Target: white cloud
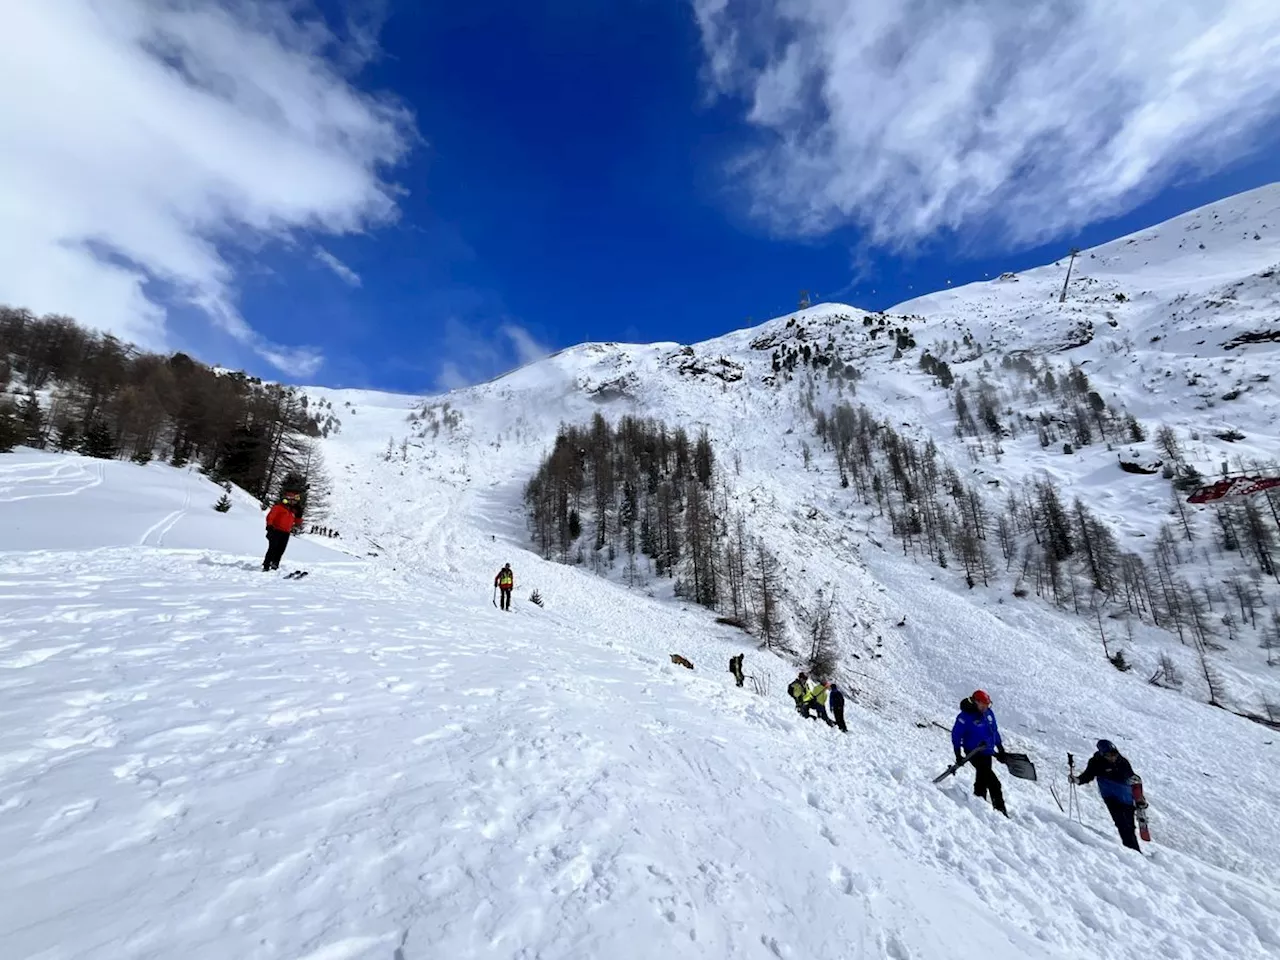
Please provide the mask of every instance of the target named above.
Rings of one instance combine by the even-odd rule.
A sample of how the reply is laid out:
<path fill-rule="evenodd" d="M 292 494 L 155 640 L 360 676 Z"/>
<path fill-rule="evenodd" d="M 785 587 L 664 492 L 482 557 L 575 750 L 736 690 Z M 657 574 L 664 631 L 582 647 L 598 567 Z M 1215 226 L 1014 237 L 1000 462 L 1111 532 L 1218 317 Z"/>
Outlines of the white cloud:
<path fill-rule="evenodd" d="M 234 269 L 220 251 L 228 244 L 287 238 L 295 231 L 338 234 L 359 231 L 395 217 L 393 192 L 379 171 L 402 157 L 413 137 L 412 120 L 400 105 L 359 92 L 338 70 L 346 46 L 296 2 L 225 0 L 194 4 L 180 0 L 46 0 L 5 3 L 0 37 L 0 301 L 65 314 L 156 349 L 168 345 L 167 312 L 150 281 L 158 281 L 274 365 L 300 377 L 314 372 L 322 360 L 314 350 L 270 344 L 250 328 L 236 308 Z M 367 58 L 369 35 L 364 29 L 353 41 Z"/>
<path fill-rule="evenodd" d="M 360 287 L 362 282 L 359 274 L 329 251 L 320 246 L 316 246 L 314 253 L 315 258 L 351 287 Z"/>
<path fill-rule="evenodd" d="M 550 349 L 542 344 L 525 328 L 510 321 L 500 322 L 496 326 L 468 324 L 454 317 L 444 323 L 439 335 L 438 352 L 442 357 L 435 380 L 435 390 L 446 391 L 484 382 L 520 366 L 539 360 L 549 355 Z"/>
<path fill-rule="evenodd" d="M 466 387 L 477 381 L 466 376 L 456 363 L 447 361 L 441 364 L 435 383 L 435 389 L 441 392 L 445 392 Z"/>
<path fill-rule="evenodd" d="M 1272 123 L 1280 109 L 1280 4 L 1272 0 L 1074 0 L 1066 3 L 1038 0 L 691 0 L 702 32 L 710 92 L 746 98 L 746 119 L 763 133 L 764 144 L 741 157 L 731 173 L 747 189 L 755 213 L 781 233 L 816 236 L 848 223 L 860 225 L 875 243 L 906 246 L 939 230 L 993 223 L 1015 244 L 1036 241 L 1128 209 L 1183 173 L 1212 171 L 1273 135 Z"/>
<path fill-rule="evenodd" d="M 522 365 L 534 362 L 547 356 L 550 352 L 549 348 L 539 343 L 529 331 L 524 328 L 512 323 L 505 323 L 500 328 L 500 332 L 507 338 L 514 349 L 517 362 Z"/>

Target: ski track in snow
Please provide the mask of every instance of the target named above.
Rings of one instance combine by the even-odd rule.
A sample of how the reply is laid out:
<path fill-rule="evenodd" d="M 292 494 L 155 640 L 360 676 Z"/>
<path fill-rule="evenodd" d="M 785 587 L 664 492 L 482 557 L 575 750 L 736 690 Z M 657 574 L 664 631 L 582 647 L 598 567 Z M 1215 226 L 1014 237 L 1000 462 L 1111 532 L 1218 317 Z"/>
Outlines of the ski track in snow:
<path fill-rule="evenodd" d="M 190 486 L 189 482 L 184 485 L 184 494 L 182 506 L 148 528 L 142 535 L 139 540 L 140 546 L 148 546 L 163 547 L 165 537 L 187 513 L 190 507 L 191 497 Z"/>
<path fill-rule="evenodd" d="M 32 463 L 0 463 L 0 503 L 55 497 L 75 496 L 101 484 L 104 478 L 104 467 L 102 463 L 69 458 L 51 461 L 43 460 Z"/>

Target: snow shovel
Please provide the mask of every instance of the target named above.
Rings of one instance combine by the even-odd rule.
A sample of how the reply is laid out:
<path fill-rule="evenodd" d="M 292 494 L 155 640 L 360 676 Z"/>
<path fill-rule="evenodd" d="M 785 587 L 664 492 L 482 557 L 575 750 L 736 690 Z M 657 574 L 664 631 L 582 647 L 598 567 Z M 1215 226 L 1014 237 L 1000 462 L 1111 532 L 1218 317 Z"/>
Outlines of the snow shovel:
<path fill-rule="evenodd" d="M 1027 754 L 1005 753 L 1002 757 L 998 756 L 997 759 L 1004 764 L 1010 775 L 1016 778 L 1033 781 L 1037 781 L 1037 775 L 1035 767 Z"/>
<path fill-rule="evenodd" d="M 941 774 L 933 780 L 933 783 L 939 783 L 948 777 L 953 775 L 962 767 L 971 761 L 973 757 L 985 750 L 986 746 L 985 741 L 977 746 L 960 760 L 952 764 Z"/>

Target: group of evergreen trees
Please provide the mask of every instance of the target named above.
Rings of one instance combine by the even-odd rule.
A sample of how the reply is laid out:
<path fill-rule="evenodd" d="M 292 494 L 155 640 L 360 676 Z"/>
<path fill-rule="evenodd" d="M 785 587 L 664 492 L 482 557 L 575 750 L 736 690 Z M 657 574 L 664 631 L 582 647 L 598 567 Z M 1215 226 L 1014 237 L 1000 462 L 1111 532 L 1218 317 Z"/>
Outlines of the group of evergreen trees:
<path fill-rule="evenodd" d="M 127 458 L 143 464 L 158 456 L 179 467 L 193 461 L 214 479 L 230 481 L 266 500 L 289 488 L 306 495 L 312 516 L 321 508 L 325 479 L 314 439 L 340 427 L 328 403 L 314 403 L 296 388 L 265 382 L 238 372 L 217 371 L 181 353 L 165 356 L 142 351 L 111 336 L 90 331 L 65 316 L 35 316 L 29 311 L 0 307 L 0 451 L 22 445 L 81 453 L 100 458 Z"/>
<path fill-rule="evenodd" d="M 900 538 L 904 552 L 924 553 L 946 568 L 954 560 L 962 564 L 969 586 L 990 582 L 994 566 L 987 544 L 988 512 L 984 495 L 970 484 L 964 484 L 952 466 L 944 463 L 933 440 L 922 445 L 897 433 L 889 422 L 877 420 L 865 406 L 838 405 L 829 411 L 816 410 L 813 428 L 826 447 L 833 451 L 842 488 L 853 488 L 866 504 L 876 504 L 880 516 L 886 517 L 893 532 Z"/>
<path fill-rule="evenodd" d="M 683 428 L 670 429 L 660 422 L 625 416 L 613 427 L 598 413 L 588 426 L 562 425 L 553 447 L 527 486 L 525 495 L 532 538 L 544 557 L 604 567 L 623 561 L 631 581 L 646 572 L 674 579 L 677 594 L 755 627 L 766 644 L 779 641 L 783 632 L 781 571 L 779 563 L 763 543 L 748 536 L 743 518 L 729 510 L 727 490 L 706 431 L 691 439 Z"/>
<path fill-rule="evenodd" d="M 996 439 L 1015 437 L 1033 428 L 1042 448 L 1061 443 L 1065 453 L 1098 441 L 1123 443 L 1144 441 L 1146 433 L 1133 415 L 1113 410 L 1092 386 L 1082 367 L 1074 364 L 1056 372 L 1049 362 L 1037 363 L 1025 354 L 1006 354 L 1001 361 L 1002 370 L 1022 380 L 1016 392 L 1004 389 L 995 381 L 989 360 L 973 384 L 967 376 L 958 381 L 947 363 L 926 350 L 920 358 L 919 367 L 934 378 L 935 385 L 951 392 L 951 404 L 956 416 L 957 436 Z M 1015 411 L 1014 398 L 1023 409 L 1030 403 L 1045 404 L 1037 414 Z M 980 351 L 980 345 L 967 340 L 966 346 Z"/>
<path fill-rule="evenodd" d="M 1122 548 L 1111 529 L 1078 496 L 1068 501 L 1048 474 L 1005 494 L 1003 508 L 991 509 L 989 496 L 943 461 L 933 440 L 922 443 L 903 436 L 864 407 L 841 406 L 814 412 L 815 432 L 834 456 L 841 486 L 851 489 L 888 521 L 903 550 L 944 567 L 959 566 L 969 586 L 990 584 L 1002 572 L 1013 578 L 1015 595 L 1035 594 L 1096 622 L 1105 655 L 1121 670 L 1128 666 L 1122 650 L 1112 648 L 1119 635 L 1103 618 L 1144 621 L 1170 630 L 1195 649 L 1210 703 L 1224 705 L 1223 682 L 1210 657 L 1223 639 L 1234 640 L 1246 624 L 1256 631 L 1272 665 L 1280 662 L 1280 612 L 1269 605 L 1259 583 L 1262 577 L 1280 583 L 1275 551 L 1280 535 L 1280 489 L 1211 507 L 1215 554 L 1229 561 L 1233 553 L 1237 567 L 1221 585 L 1193 567 L 1210 563 L 1205 537 L 1185 503 L 1184 492 L 1171 489 L 1170 520 L 1162 525 L 1150 557 Z M 1183 487 L 1189 467 L 1181 462 L 1181 448 L 1169 427 L 1161 429 L 1158 439 L 1169 466 L 1167 476 Z M 1142 426 L 1111 414 L 1108 428 L 1136 434 Z M 1175 684 L 1181 681 L 1167 661 L 1151 681 Z"/>

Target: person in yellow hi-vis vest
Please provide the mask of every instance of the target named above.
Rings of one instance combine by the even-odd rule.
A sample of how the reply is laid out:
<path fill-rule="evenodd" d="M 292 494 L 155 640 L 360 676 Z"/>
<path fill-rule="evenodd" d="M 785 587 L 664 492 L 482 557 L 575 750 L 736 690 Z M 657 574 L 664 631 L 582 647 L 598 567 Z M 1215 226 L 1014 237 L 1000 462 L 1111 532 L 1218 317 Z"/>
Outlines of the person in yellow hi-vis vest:
<path fill-rule="evenodd" d="M 512 591 L 514 586 L 514 575 L 509 562 L 502 567 L 495 578 L 494 585 L 499 590 L 501 598 L 501 609 L 507 612 L 510 608 Z"/>
<path fill-rule="evenodd" d="M 817 717 L 825 722 L 830 726 L 835 726 L 834 722 L 829 718 L 826 708 L 830 683 L 825 681 L 818 681 L 804 695 L 801 707 L 802 716 L 809 717 L 811 711 L 816 712 Z"/>

